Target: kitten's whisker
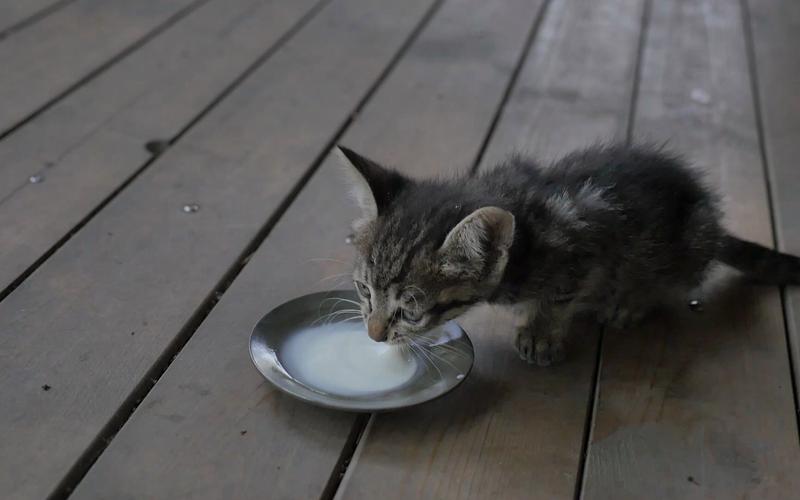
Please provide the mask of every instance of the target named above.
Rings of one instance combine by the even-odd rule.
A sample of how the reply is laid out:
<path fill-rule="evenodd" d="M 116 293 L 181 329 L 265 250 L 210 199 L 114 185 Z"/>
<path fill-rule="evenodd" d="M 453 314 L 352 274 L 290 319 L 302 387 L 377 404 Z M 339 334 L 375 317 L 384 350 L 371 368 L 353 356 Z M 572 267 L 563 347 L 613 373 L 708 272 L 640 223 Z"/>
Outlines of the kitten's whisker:
<path fill-rule="evenodd" d="M 467 359 L 470 357 L 468 353 L 463 351 L 454 350 L 448 349 L 443 349 L 442 352 L 443 354 L 446 353 L 453 356 L 458 356 L 462 358 Z M 433 349 L 429 347 L 428 350 L 433 353 Z M 437 348 L 440 347 L 444 347 L 442 346 L 438 346 Z"/>
<path fill-rule="evenodd" d="M 418 290 L 423 298 L 427 297 L 426 296 L 426 293 L 422 289 L 415 285 L 410 285 L 409 287 L 408 285 L 408 290 Z M 414 294 L 411 295 L 411 296 L 415 303 L 415 308 L 419 309 L 419 305 L 418 300 Z"/>
<path fill-rule="evenodd" d="M 346 265 L 350 263 L 348 262 L 331 258 L 312 258 L 307 261 L 312 262 L 334 262 L 344 264 Z"/>
<path fill-rule="evenodd" d="M 345 318 L 339 318 L 335 323 L 331 321 L 332 322 L 326 323 L 329 324 L 341 324 L 353 321 L 354 320 L 361 319 L 361 315 L 356 315 L 358 316 L 353 316 Z"/>
<path fill-rule="evenodd" d="M 325 320 L 335 317 L 338 315 L 350 313 L 349 314 L 355 313 L 361 316 L 361 311 L 354 309 L 342 309 L 344 310 L 339 310 L 331 312 L 327 314 L 322 315 L 317 318 L 312 322 L 312 326 L 314 326 L 318 323 Z"/>
<path fill-rule="evenodd" d="M 415 285 L 409 285 L 407 288 L 410 290 L 415 290 L 419 291 L 422 296 L 423 297 L 427 297 L 427 296 L 426 292 L 419 287 Z"/>
<path fill-rule="evenodd" d="M 343 287 L 348 284 L 348 280 L 349 281 L 347 277 L 343 278 L 341 278 L 336 281 L 331 285 L 335 288 Z"/>
<path fill-rule="evenodd" d="M 330 324 L 334 322 L 340 322 L 345 321 L 342 319 L 343 315 L 334 315 L 336 316 L 331 316 L 329 317 L 325 320 L 325 324 Z M 348 313 L 351 315 L 346 317 L 349 318 L 357 318 L 361 316 L 360 313 Z"/>
<path fill-rule="evenodd" d="M 325 317 L 331 315 L 340 313 L 345 312 L 360 312 L 360 309 L 352 308 L 349 308 L 345 309 L 338 309 L 325 314 L 320 316 L 321 317 Z"/>
<path fill-rule="evenodd" d="M 453 339 L 449 337 L 440 336 L 435 338 L 428 336 L 424 334 L 416 334 L 415 338 L 419 340 L 423 340 L 433 345 L 461 345 L 465 346 L 469 345 L 467 341 L 462 338 L 457 339 Z"/>
<path fill-rule="evenodd" d="M 340 297 L 330 297 L 332 298 L 323 299 L 322 303 L 329 301 L 338 301 L 333 304 L 333 308 L 341 302 L 349 303 L 360 307 L 361 303 L 353 300 Z"/>
<path fill-rule="evenodd" d="M 360 315 L 362 311 L 353 309 L 349 309 L 347 310 L 341 310 L 335 311 L 326 315 L 325 317 L 326 319 L 330 319 L 343 315 L 349 315 L 356 314 Z"/>
<path fill-rule="evenodd" d="M 452 367 L 454 370 L 458 371 L 458 369 L 450 362 L 442 356 L 435 352 L 432 346 L 424 347 L 428 353 L 438 359 Z M 440 344 L 433 347 L 438 348 L 442 348 L 451 349 L 449 352 L 467 357 L 467 354 L 456 350 L 452 347 L 444 344 Z M 418 344 L 422 347 L 425 344 Z"/>
<path fill-rule="evenodd" d="M 416 343 L 413 339 L 409 339 L 410 343 L 417 348 L 419 353 L 425 357 L 438 372 L 440 378 L 443 378 L 441 371 L 436 363 L 430 355 L 430 351 L 427 350 L 422 346 Z"/>
<path fill-rule="evenodd" d="M 346 272 L 344 273 L 340 273 L 327 276 L 324 277 L 319 280 L 318 280 L 316 284 L 320 284 L 326 281 L 333 279 L 340 279 L 348 276 L 352 273 Z"/>
<path fill-rule="evenodd" d="M 326 298 L 320 301 L 318 308 L 318 312 L 317 310 L 318 315 L 322 315 L 322 310 L 325 303 L 326 302 L 336 299 L 336 297 L 326 297 L 329 295 L 336 293 L 333 289 L 325 294 Z M 329 312 L 333 311 L 336 305 L 334 302 L 328 310 L 328 312 Z"/>
<path fill-rule="evenodd" d="M 421 347 L 415 344 L 413 340 L 409 339 L 409 346 L 413 351 L 417 353 L 420 358 L 430 363 L 433 368 L 435 368 L 438 373 L 440 380 L 443 376 L 440 370 L 433 360 L 423 351 Z"/>
<path fill-rule="evenodd" d="M 420 348 L 420 352 L 428 359 L 431 365 L 436 371 L 438 375 L 439 379 L 443 379 L 444 377 L 443 373 L 434 359 L 430 357 L 429 353 L 425 353 L 424 349 Z"/>
<path fill-rule="evenodd" d="M 349 299 L 342 298 L 339 300 L 346 302 L 346 303 L 350 303 L 356 305 L 360 307 L 361 306 L 361 302 Z"/>
<path fill-rule="evenodd" d="M 329 312 L 334 310 L 339 304 L 343 302 L 349 304 L 355 305 L 360 311 L 361 304 L 358 302 L 338 297 L 333 297 L 324 299 L 320 303 L 320 312 L 325 302 L 332 302 L 329 309 Z"/>
<path fill-rule="evenodd" d="M 428 350 L 428 353 L 432 356 L 446 364 L 450 366 L 454 371 L 458 371 L 457 367 L 449 361 L 435 352 L 431 350 Z"/>
<path fill-rule="evenodd" d="M 430 349 L 435 348 L 440 348 L 456 354 L 464 356 L 469 357 L 468 351 L 465 346 L 464 349 L 460 349 L 454 345 L 449 344 L 445 343 L 436 343 L 427 338 L 421 337 L 417 338 L 420 344 L 424 345 Z"/>

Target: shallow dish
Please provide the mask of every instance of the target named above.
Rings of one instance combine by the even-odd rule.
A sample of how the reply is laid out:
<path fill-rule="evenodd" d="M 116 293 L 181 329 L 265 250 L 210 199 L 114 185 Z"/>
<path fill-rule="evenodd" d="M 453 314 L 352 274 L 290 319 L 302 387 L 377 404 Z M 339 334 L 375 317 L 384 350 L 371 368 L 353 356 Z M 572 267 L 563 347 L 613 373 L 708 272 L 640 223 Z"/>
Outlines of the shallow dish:
<path fill-rule="evenodd" d="M 427 333 L 426 337 L 431 338 L 430 352 L 425 355 L 413 352 L 416 362 L 416 371 L 409 381 L 394 389 L 362 395 L 343 395 L 331 393 L 301 382 L 287 368 L 281 357 L 281 346 L 293 335 L 311 326 L 324 314 L 335 313 L 353 306 L 346 301 L 358 300 L 354 291 L 331 291 L 315 293 L 299 297 L 275 308 L 261 319 L 255 327 L 250 338 L 250 355 L 257 369 L 277 388 L 303 401 L 329 408 L 362 412 L 383 411 L 403 408 L 432 400 L 448 392 L 460 384 L 470 372 L 474 359 L 473 347 L 465 331 L 457 324 L 451 321 Z M 353 320 L 354 327 L 363 329 L 363 321 Z"/>

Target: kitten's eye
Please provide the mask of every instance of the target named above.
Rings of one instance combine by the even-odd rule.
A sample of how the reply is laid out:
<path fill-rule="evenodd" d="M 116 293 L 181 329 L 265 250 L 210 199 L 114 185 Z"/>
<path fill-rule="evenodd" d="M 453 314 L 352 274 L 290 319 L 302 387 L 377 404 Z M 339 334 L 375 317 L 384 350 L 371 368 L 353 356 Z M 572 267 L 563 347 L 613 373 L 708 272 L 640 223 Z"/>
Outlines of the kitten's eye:
<path fill-rule="evenodd" d="M 363 297 L 368 298 L 369 298 L 371 294 L 369 288 L 363 283 L 359 281 L 354 282 L 358 291 Z"/>
<path fill-rule="evenodd" d="M 423 316 L 423 312 L 415 312 L 411 310 L 407 309 L 401 309 L 401 315 L 402 319 L 410 323 L 419 323 Z"/>

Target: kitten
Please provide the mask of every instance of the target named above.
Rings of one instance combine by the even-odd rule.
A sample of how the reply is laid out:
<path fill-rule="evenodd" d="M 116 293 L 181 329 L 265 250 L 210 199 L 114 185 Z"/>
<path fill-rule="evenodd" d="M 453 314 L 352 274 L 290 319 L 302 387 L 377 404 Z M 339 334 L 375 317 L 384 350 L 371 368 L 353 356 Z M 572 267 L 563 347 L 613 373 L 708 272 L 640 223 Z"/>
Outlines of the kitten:
<path fill-rule="evenodd" d="M 337 148 L 353 184 L 353 193 L 363 215 L 354 223 L 353 242 L 358 251 L 353 276 L 370 337 L 376 341 L 401 342 L 455 317 L 480 302 L 515 305 L 525 316 L 517 331 L 516 346 L 522 360 L 545 366 L 564 358 L 564 337 L 576 312 L 587 309 L 595 310 L 600 320 L 619 328 L 640 320 L 663 299 L 677 293 L 685 297 L 701 283 L 711 263 L 718 260 L 769 284 L 800 284 L 800 259 L 736 238 L 722 229 L 717 197 L 682 160 L 655 148 L 612 146 L 595 146 L 569 155 L 544 168 L 532 160 L 517 156 L 477 176 L 463 176 L 450 180 L 413 180 L 343 147 Z"/>

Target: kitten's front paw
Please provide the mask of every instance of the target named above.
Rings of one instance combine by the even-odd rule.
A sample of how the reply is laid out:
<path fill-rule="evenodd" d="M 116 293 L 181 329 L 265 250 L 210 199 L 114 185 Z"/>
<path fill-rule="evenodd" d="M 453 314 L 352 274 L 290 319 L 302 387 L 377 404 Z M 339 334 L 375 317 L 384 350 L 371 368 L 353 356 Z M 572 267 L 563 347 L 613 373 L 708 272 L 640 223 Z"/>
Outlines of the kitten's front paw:
<path fill-rule="evenodd" d="M 619 330 L 623 330 L 627 329 L 631 321 L 631 317 L 630 310 L 623 306 L 619 306 L 616 310 L 610 320 L 609 323 L 612 328 Z"/>
<path fill-rule="evenodd" d="M 546 337 L 537 338 L 535 344 L 535 363 L 541 367 L 545 367 L 563 361 L 565 357 L 564 350 L 564 346 L 562 341 Z"/>
<path fill-rule="evenodd" d="M 624 330 L 637 325 L 643 321 L 646 315 L 646 310 L 642 309 L 637 309 L 624 306 L 621 306 L 614 309 L 614 311 L 607 316 L 606 324 L 617 330 Z"/>
<path fill-rule="evenodd" d="M 552 364 L 560 362 L 565 359 L 564 346 L 562 341 L 553 339 L 547 336 L 536 336 L 528 328 L 522 328 L 518 330 L 515 342 L 515 346 L 521 359 L 531 364 L 535 364 L 541 367 L 546 367 Z"/>
<path fill-rule="evenodd" d="M 533 333 L 527 328 L 518 328 L 517 335 L 515 341 L 515 347 L 519 355 L 520 359 L 529 363 L 535 363 L 535 339 Z"/>

